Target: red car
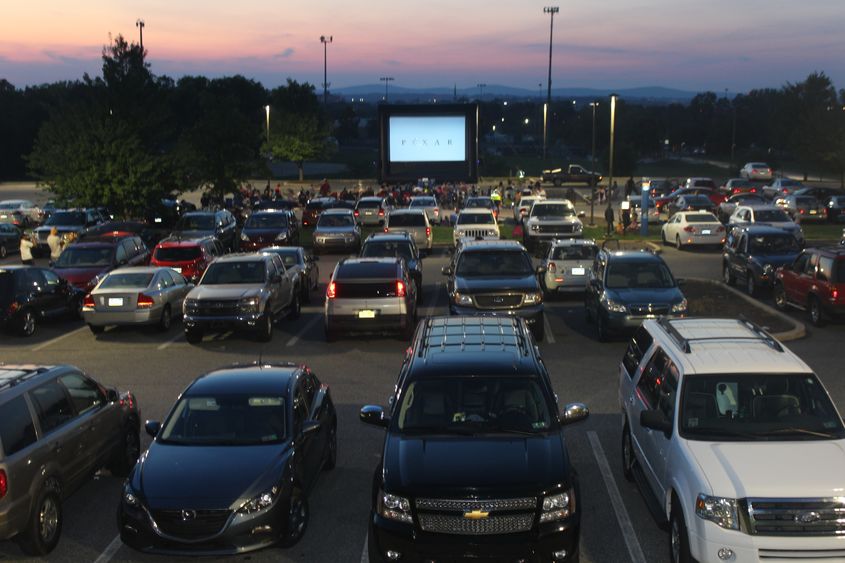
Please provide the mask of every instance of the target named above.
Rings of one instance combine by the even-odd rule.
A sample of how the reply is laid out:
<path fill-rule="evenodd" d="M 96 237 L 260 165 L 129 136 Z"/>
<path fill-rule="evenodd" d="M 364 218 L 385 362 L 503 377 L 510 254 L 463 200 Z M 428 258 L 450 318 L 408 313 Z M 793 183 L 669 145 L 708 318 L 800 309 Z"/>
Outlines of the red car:
<path fill-rule="evenodd" d="M 192 283 L 196 283 L 213 260 L 224 253 L 222 245 L 215 237 L 207 237 L 196 239 L 183 239 L 175 237 L 170 237 L 159 242 L 152 254 L 150 265 L 169 267 L 180 273 Z"/>
<path fill-rule="evenodd" d="M 676 202 L 679 197 L 690 195 L 704 195 L 708 197 L 713 204 L 714 208 L 718 207 L 721 203 L 727 200 L 728 197 L 714 189 L 702 187 L 694 187 L 690 188 L 681 188 L 666 196 L 654 199 L 655 206 L 659 214 L 669 211 L 670 204 Z"/>
<path fill-rule="evenodd" d="M 99 276 L 122 266 L 139 266 L 146 265 L 150 258 L 150 252 L 140 237 L 136 236 L 104 236 L 82 240 L 71 244 L 63 250 L 59 257 L 51 266 L 55 273 L 66 280 L 75 287 L 88 292 L 97 284 Z"/>
<path fill-rule="evenodd" d="M 810 321 L 817 326 L 823 324 L 825 316 L 838 316 L 845 312 L 845 247 L 829 247 L 827 248 L 809 248 L 804 250 L 792 264 L 779 268 L 775 274 L 774 299 L 777 307 L 783 310 L 790 306 L 806 310 Z"/>

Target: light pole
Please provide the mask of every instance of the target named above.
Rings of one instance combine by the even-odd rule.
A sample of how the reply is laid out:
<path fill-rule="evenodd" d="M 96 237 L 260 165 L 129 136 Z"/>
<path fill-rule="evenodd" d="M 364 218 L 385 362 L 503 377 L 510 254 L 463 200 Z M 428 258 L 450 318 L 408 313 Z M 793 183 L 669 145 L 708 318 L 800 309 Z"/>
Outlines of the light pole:
<path fill-rule="evenodd" d="M 594 174 L 596 169 L 595 163 L 596 141 L 596 109 L 599 103 L 595 101 L 589 104 L 592 109 L 592 129 L 591 170 Z M 590 183 L 591 187 L 590 216 L 590 221 L 589 226 L 595 226 L 594 215 L 594 205 L 596 193 L 596 183 L 595 178 L 592 178 Z"/>
<path fill-rule="evenodd" d="M 327 105 L 327 91 L 329 84 L 327 81 L 327 45 L 333 42 L 333 36 L 320 36 L 320 40 L 324 47 L 324 80 L 323 84 L 324 90 L 324 105 Z"/>
<path fill-rule="evenodd" d="M 736 110 L 735 99 L 731 101 L 732 113 L 732 124 L 731 147 L 730 166 L 731 174 L 735 173 L 734 172 L 735 150 L 736 146 Z"/>
<path fill-rule="evenodd" d="M 390 76 L 384 76 L 379 78 L 381 82 L 382 80 L 385 84 L 385 103 L 387 103 L 388 99 L 388 88 L 389 82 L 394 81 L 394 77 Z"/>
<path fill-rule="evenodd" d="M 142 53 L 144 48 L 143 45 L 143 29 L 145 25 L 145 24 L 144 20 L 140 19 L 140 18 L 136 20 L 136 25 L 139 29 L 140 37 L 140 46 Z"/>
<path fill-rule="evenodd" d="M 268 146 L 268 150 L 269 152 L 270 134 L 270 105 L 265 105 L 264 110 L 265 108 L 266 120 L 266 139 Z"/>
<path fill-rule="evenodd" d="M 547 94 L 546 105 L 544 109 L 543 142 L 543 158 L 545 161 L 547 154 L 547 114 L 551 99 L 551 81 L 552 59 L 553 31 L 553 27 L 554 15 L 559 12 L 559 7 L 555 6 L 544 7 L 542 12 L 550 14 L 550 34 L 549 57 L 549 61 L 547 85 Z"/>
<path fill-rule="evenodd" d="M 480 91 L 479 98 L 480 101 L 483 100 L 483 94 L 484 88 L 488 85 L 484 83 L 480 83 L 476 85 L 478 87 Z"/>

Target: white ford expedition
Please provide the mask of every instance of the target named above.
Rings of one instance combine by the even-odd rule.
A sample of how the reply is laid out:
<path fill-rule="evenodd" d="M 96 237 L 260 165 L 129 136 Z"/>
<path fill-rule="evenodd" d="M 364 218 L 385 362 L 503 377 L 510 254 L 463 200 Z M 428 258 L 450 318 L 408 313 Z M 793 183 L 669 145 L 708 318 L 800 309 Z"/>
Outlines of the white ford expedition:
<path fill-rule="evenodd" d="M 845 428 L 841 417 L 819 379 L 803 361 L 760 328 L 746 321 L 689 318 L 648 320 L 635 332 L 619 368 L 619 399 L 623 415 L 622 448 L 623 470 L 627 479 L 636 481 L 644 496 L 657 502 L 652 506 L 668 519 L 672 562 L 845 561 Z"/>

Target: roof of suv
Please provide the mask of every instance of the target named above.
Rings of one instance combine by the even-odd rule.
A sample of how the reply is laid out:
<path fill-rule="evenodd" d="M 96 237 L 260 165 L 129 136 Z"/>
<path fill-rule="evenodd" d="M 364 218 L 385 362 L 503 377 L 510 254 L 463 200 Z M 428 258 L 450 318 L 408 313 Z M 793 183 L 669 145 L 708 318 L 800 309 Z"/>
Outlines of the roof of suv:
<path fill-rule="evenodd" d="M 263 261 L 272 260 L 271 255 L 252 253 L 236 253 L 218 257 L 214 263 L 235 262 Z"/>
<path fill-rule="evenodd" d="M 51 365 L 47 366 L 32 364 L 0 364 L 0 392 L 16 386 L 32 379 L 39 375 L 46 373 L 52 370 L 56 367 Z"/>
<path fill-rule="evenodd" d="M 699 318 L 647 320 L 642 324 L 665 347 L 676 351 L 686 374 L 789 373 L 808 373 L 812 371 L 804 362 L 764 330 L 748 321 L 732 319 L 711 319 Z"/>
<path fill-rule="evenodd" d="M 663 262 L 662 257 L 645 250 L 638 251 L 634 250 L 615 250 L 611 251 L 602 249 L 609 261 L 621 260 L 638 261 L 646 262 L 648 261 Z"/>
<path fill-rule="evenodd" d="M 460 246 L 460 252 L 478 250 L 497 250 L 520 251 L 525 251 L 525 247 L 517 241 L 511 240 L 468 240 L 464 239 Z"/>
<path fill-rule="evenodd" d="M 410 233 L 404 232 L 392 232 L 390 233 L 373 233 L 366 238 L 364 242 L 365 243 L 372 241 L 374 242 L 379 241 L 400 241 L 413 243 L 413 239 Z"/>

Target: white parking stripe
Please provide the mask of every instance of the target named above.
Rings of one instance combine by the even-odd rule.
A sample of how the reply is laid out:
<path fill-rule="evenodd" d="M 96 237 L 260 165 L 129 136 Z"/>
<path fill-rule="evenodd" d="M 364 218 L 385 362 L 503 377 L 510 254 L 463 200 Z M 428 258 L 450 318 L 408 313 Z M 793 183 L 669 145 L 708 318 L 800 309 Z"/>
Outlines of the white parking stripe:
<path fill-rule="evenodd" d="M 88 330 L 88 326 L 83 326 L 79 328 L 44 342 L 32 348 L 31 351 L 36 352 L 48 347 L 73 335 L 84 330 Z"/>
<path fill-rule="evenodd" d="M 633 526 L 604 452 L 600 441 L 595 431 L 588 431 L 587 435 L 590 442 L 598 465 L 611 501 L 611 506 L 615 507 L 614 511 L 630 556 L 632 563 L 646 563 L 641 547 L 634 531 Z"/>
<path fill-rule="evenodd" d="M 548 315 L 544 314 L 543 316 L 544 322 L 544 333 L 545 341 L 550 344 L 555 344 L 555 339 L 552 330 L 550 322 L 548 318 Z"/>
<path fill-rule="evenodd" d="M 286 344 L 287 347 L 291 347 L 295 345 L 304 334 L 313 326 L 322 319 L 322 315 L 316 315 L 310 319 L 297 334 L 290 338 L 290 339 Z"/>
<path fill-rule="evenodd" d="M 363 549 L 360 560 L 360 563 L 369 563 L 368 550 L 368 536 L 365 536 L 365 541 Z"/>
<path fill-rule="evenodd" d="M 98 557 L 93 563 L 106 563 L 112 559 L 122 545 L 119 534 L 111 542 L 106 548 Z"/>
<path fill-rule="evenodd" d="M 184 337 L 184 331 L 179 331 L 174 337 L 158 346 L 157 350 L 161 351 L 167 348 L 178 340 Z"/>

